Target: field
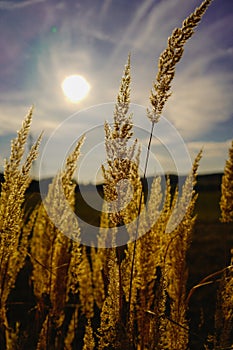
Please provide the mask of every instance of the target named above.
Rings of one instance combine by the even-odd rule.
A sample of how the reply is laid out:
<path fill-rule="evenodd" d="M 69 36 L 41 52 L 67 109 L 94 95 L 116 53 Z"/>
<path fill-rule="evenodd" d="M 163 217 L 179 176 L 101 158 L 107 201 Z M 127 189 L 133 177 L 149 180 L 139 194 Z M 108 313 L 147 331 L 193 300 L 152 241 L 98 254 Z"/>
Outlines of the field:
<path fill-rule="evenodd" d="M 199 194 L 196 207 L 197 221 L 194 229 L 192 243 L 189 250 L 187 262 L 189 270 L 188 290 L 198 283 L 207 276 L 222 269 L 230 263 L 230 251 L 233 245 L 233 224 L 225 224 L 219 222 L 220 212 L 219 202 L 221 194 L 218 183 L 212 190 L 206 191 L 202 190 Z M 214 330 L 214 316 L 216 309 L 216 292 L 218 288 L 220 275 L 213 277 L 213 283 L 204 286 L 195 291 L 190 301 L 190 305 L 189 316 L 192 324 L 193 334 L 191 334 L 193 349 L 201 349 L 201 345 L 207 334 L 213 334 Z"/>
<path fill-rule="evenodd" d="M 198 197 L 195 212 L 197 218 L 192 237 L 192 242 L 187 253 L 187 264 L 189 276 L 187 283 L 187 291 L 197 284 L 205 277 L 223 269 L 225 267 L 229 265 L 231 257 L 230 251 L 233 246 L 233 223 L 220 223 L 220 217 L 221 213 L 220 209 L 221 185 L 222 174 L 212 174 L 199 176 L 197 185 Z M 214 334 L 214 320 L 216 308 L 217 296 L 217 292 L 220 280 L 221 274 L 210 280 L 214 283 L 202 286 L 196 290 L 190 299 L 188 318 L 190 322 L 191 329 L 190 334 L 190 349 L 204 349 L 203 344 L 209 334 Z M 77 192 L 77 203 L 83 203 L 77 209 L 78 215 L 85 221 L 94 225 L 98 226 L 100 218 L 99 213 L 88 208 L 82 198 L 81 194 Z M 87 187 L 87 196 L 98 205 L 101 201 L 92 189 L 91 186 Z"/>
<path fill-rule="evenodd" d="M 219 221 L 220 215 L 220 208 L 219 203 L 221 194 L 220 189 L 222 174 L 213 174 L 198 176 L 197 189 L 199 195 L 197 200 L 195 212 L 197 216 L 197 219 L 192 237 L 192 242 L 187 253 L 187 264 L 189 276 L 187 283 L 187 293 L 205 277 L 222 269 L 230 263 L 230 251 L 233 245 L 233 223 L 224 224 Z M 212 283 L 203 286 L 197 289 L 190 298 L 188 313 L 188 318 L 190 325 L 190 349 L 204 349 L 203 345 L 206 341 L 208 334 L 214 334 L 214 320 L 216 308 L 216 297 L 219 284 L 220 274 L 211 279 Z M 22 322 L 26 329 L 30 320 L 30 311 L 37 305 L 30 284 L 30 276 L 32 267 L 28 258 L 27 263 L 19 275 L 16 284 L 16 288 L 12 291 L 8 302 L 9 318 L 12 322 Z M 98 227 L 100 223 L 100 213 L 87 205 L 83 197 L 90 202 L 95 203 L 95 207 L 101 208 L 103 192 L 102 191 L 102 186 L 98 186 L 98 195 L 94 185 L 82 186 L 82 196 L 78 188 L 76 190 L 76 214 L 82 219 L 81 230 L 85 235 L 85 222 Z M 31 212 L 32 208 L 41 200 L 40 196 L 38 183 L 34 180 L 27 193 L 27 212 Z M 82 325 L 80 331 L 84 331 Z"/>

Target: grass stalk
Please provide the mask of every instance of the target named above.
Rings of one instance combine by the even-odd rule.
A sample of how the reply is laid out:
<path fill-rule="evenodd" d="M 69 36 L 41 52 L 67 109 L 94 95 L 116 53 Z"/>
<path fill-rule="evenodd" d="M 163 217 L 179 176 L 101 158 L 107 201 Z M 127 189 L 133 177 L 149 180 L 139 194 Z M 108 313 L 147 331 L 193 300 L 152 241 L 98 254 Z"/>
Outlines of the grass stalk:
<path fill-rule="evenodd" d="M 145 164 L 143 176 L 142 188 L 140 194 L 139 206 L 138 209 L 136 227 L 135 238 L 133 247 L 132 264 L 131 262 L 130 278 L 129 295 L 128 314 L 128 323 L 129 325 L 130 313 L 132 295 L 133 275 L 134 273 L 135 260 L 137 244 L 139 225 L 139 218 L 141 210 L 142 204 L 143 195 L 144 191 L 143 186 L 145 182 L 146 178 L 147 169 L 149 160 L 149 156 L 151 145 L 153 134 L 155 124 L 155 120 L 153 120 L 151 124 L 151 130 L 149 139 L 147 147 L 146 159 Z"/>
<path fill-rule="evenodd" d="M 147 109 L 147 115 L 151 122 L 151 131 L 147 149 L 146 160 L 143 177 L 143 181 L 145 181 L 147 168 L 149 159 L 149 153 L 153 134 L 154 126 L 159 120 L 166 102 L 171 95 L 171 84 L 174 78 L 176 66 L 183 54 L 185 43 L 191 38 L 194 33 L 194 30 L 201 20 L 205 12 L 212 1 L 213 0 L 204 0 L 200 6 L 196 8 L 194 12 L 183 21 L 181 28 L 176 28 L 168 39 L 167 48 L 160 54 L 158 65 L 158 71 L 150 96 L 151 110 Z M 143 191 L 143 185 L 142 188 L 138 211 L 137 222 L 133 252 L 130 276 L 129 298 L 128 313 L 128 320 L 129 322 L 132 294 L 132 290 L 134 269 L 139 225 L 139 217 L 142 205 Z"/>

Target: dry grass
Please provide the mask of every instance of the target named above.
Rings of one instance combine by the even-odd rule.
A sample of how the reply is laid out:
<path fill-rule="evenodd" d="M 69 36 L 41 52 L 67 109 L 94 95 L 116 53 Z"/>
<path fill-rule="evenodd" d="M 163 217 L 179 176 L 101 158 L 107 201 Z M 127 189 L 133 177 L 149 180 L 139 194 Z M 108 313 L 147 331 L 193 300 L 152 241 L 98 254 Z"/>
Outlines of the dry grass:
<path fill-rule="evenodd" d="M 216 316 L 215 323 L 216 329 L 216 333 L 214 339 L 214 344 L 216 348 L 233 348 L 233 280 L 233 249 L 231 249 L 231 261 L 230 265 L 226 268 L 222 277 L 218 294 L 218 300 Z M 233 140 L 231 146 L 229 149 L 229 157 L 226 163 L 222 180 L 220 205 L 221 211 L 221 221 L 225 223 L 233 222 Z"/>
<path fill-rule="evenodd" d="M 113 116 L 113 126 L 105 124 L 105 138 L 107 166 L 103 167 L 105 199 L 98 239 L 100 248 L 85 247 L 79 243 L 80 227 L 71 209 L 75 207 L 75 186 L 72 180 L 83 141 L 79 140 L 74 150 L 68 157 L 63 170 L 53 180 L 44 203 L 38 203 L 28 218 L 24 211 L 25 192 L 30 182 L 29 173 L 32 163 L 36 158 L 41 137 L 37 141 L 22 164 L 22 159 L 32 117 L 32 109 L 25 119 L 16 139 L 12 143 L 11 159 L 6 161 L 4 175 L 5 181 L 2 187 L 0 207 L 0 296 L 0 348 L 9 350 L 16 349 L 39 349 L 43 350 L 64 349 L 104 350 L 117 349 L 121 350 L 170 349 L 187 350 L 189 346 L 190 325 L 187 316 L 189 296 L 200 286 L 194 286 L 187 299 L 187 269 L 186 256 L 190 245 L 195 219 L 194 209 L 197 195 L 194 189 L 201 152 L 197 155 L 179 198 L 178 191 L 172 192 L 169 178 L 166 184 L 166 192 L 163 197 L 160 176 L 154 179 L 147 203 L 144 202 L 144 193 L 139 174 L 140 150 L 136 142 L 130 143 L 133 133 L 133 116 L 128 114 L 130 101 L 130 60 L 129 56 L 122 78 Z M 174 30 L 168 41 L 168 47 L 160 56 L 157 76 L 150 96 L 151 108 L 148 113 L 153 128 L 158 121 L 170 93 L 176 65 L 181 59 L 186 41 L 190 38 L 212 0 L 205 0 L 183 23 L 182 27 Z M 224 270 L 219 291 L 218 311 L 216 315 L 216 334 L 211 339 L 216 349 L 231 346 L 232 326 L 232 271 L 230 267 Z M 12 323 L 7 312 L 7 304 L 17 279 L 26 263 L 29 267 L 28 286 L 33 298 L 33 306 L 28 312 L 28 323 Z M 223 222 L 232 221 L 232 203 L 233 151 L 231 147 L 223 178 L 221 205 Z M 122 226 L 126 240 L 121 244 Z"/>

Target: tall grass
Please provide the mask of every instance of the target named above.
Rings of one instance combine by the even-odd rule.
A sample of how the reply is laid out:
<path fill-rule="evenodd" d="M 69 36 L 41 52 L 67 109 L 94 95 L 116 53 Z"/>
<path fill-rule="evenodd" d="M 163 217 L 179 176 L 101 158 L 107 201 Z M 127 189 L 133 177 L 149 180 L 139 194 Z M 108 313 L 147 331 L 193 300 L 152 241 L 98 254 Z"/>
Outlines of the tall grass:
<path fill-rule="evenodd" d="M 221 281 L 218 296 L 218 306 L 215 319 L 216 333 L 214 340 L 215 346 L 219 348 L 233 348 L 233 249 L 231 249 L 231 256 L 232 254 L 230 265 L 224 270 L 224 274 Z M 225 223 L 233 222 L 233 140 L 231 146 L 229 149 L 229 157 L 226 163 L 222 180 L 220 205 L 221 211 L 221 221 Z"/>
<path fill-rule="evenodd" d="M 32 117 L 31 109 L 15 139 L 12 143 L 11 155 L 5 166 L 0 205 L 0 307 L 0 349 L 39 349 L 43 350 L 62 349 L 107 349 L 130 349 L 134 350 L 155 349 L 189 349 L 189 335 L 192 331 L 187 314 L 190 298 L 196 287 L 188 293 L 186 289 L 187 273 L 186 255 L 190 246 L 195 219 L 194 209 L 197 197 L 195 189 L 198 166 L 201 156 L 201 151 L 197 156 L 183 186 L 181 196 L 172 190 L 169 177 L 166 182 L 166 192 L 163 196 L 161 177 L 155 177 L 146 203 L 143 185 L 139 175 L 140 151 L 137 141 L 132 143 L 133 127 L 133 116 L 129 114 L 130 96 L 130 56 L 122 77 L 113 115 L 113 126 L 105 122 L 105 140 L 107 165 L 103 166 L 104 186 L 104 206 L 100 222 L 98 241 L 100 248 L 86 247 L 80 244 L 80 227 L 69 208 L 75 208 L 75 185 L 72 180 L 84 138 L 80 139 L 67 159 L 63 170 L 54 178 L 44 202 L 38 203 L 28 218 L 24 210 L 25 192 L 30 182 L 29 173 L 32 163 L 36 159 L 41 136 L 31 149 L 24 162 L 22 159 Z M 205 0 L 183 23 L 181 27 L 174 30 L 168 41 L 168 46 L 159 59 L 158 73 L 152 88 L 147 116 L 151 119 L 151 137 L 155 126 L 171 93 L 171 84 L 174 77 L 176 65 L 181 59 L 186 41 L 190 38 L 212 0 Z M 216 334 L 211 338 L 215 348 L 229 347 L 232 333 L 232 266 L 224 269 L 219 291 L 218 310 L 216 317 Z M 33 301 L 29 313 L 32 324 L 13 323 L 7 311 L 9 297 L 20 273 L 27 262 L 29 267 L 29 287 Z M 222 221 L 232 221 L 232 203 L 233 151 L 231 147 L 222 183 L 222 196 L 221 201 Z M 203 340 L 203 347 L 208 348 L 207 341 Z M 148 145 L 147 164 L 150 146 L 150 141 Z"/>

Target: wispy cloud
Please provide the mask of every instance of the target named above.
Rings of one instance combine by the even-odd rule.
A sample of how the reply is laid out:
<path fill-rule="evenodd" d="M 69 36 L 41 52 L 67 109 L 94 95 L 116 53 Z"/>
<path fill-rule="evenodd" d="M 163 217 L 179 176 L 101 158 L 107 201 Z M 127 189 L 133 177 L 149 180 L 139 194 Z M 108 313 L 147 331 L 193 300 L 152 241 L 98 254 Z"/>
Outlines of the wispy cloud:
<path fill-rule="evenodd" d="M 39 3 L 47 1 L 45 0 L 26 0 L 24 1 L 0 1 L 0 10 L 12 10 L 22 8 L 33 5 Z"/>
<path fill-rule="evenodd" d="M 187 143 L 187 146 L 192 157 L 193 160 L 197 154 L 200 150 L 201 149 L 203 149 L 203 156 L 201 161 L 200 164 L 199 172 L 201 173 L 210 172 L 223 172 L 226 160 L 228 159 L 228 151 L 231 145 L 232 140 L 228 140 L 226 141 L 220 142 L 216 142 L 208 141 L 210 142 L 202 141 L 191 142 Z"/>
<path fill-rule="evenodd" d="M 218 124 L 226 121 L 232 118 L 232 92 L 233 77 L 232 70 L 229 70 L 233 57 L 232 47 L 227 44 L 224 27 L 228 21 L 225 17 L 206 27 L 202 26 L 197 32 L 185 48 L 184 56 L 178 66 L 177 72 L 172 86 L 173 96 L 169 99 L 164 112 L 164 116 L 168 118 L 178 129 L 185 139 L 203 137 L 206 133 L 214 130 Z M 146 57 L 139 73 L 140 88 L 133 93 L 138 102 L 143 104 L 146 99 L 149 103 L 149 87 L 155 76 L 156 71 L 151 75 L 152 70 L 148 67 L 147 72 L 143 67 L 148 64 L 148 58 Z M 152 27 L 150 23 L 142 36 L 138 41 L 140 47 L 140 41 L 149 42 Z M 144 79 L 141 78 L 144 73 Z"/>
<path fill-rule="evenodd" d="M 174 85 L 174 93 L 164 112 L 167 117 L 173 122 L 185 139 L 193 139 L 199 137 L 203 137 L 206 133 L 214 130 L 219 123 L 229 120 L 232 116 L 231 112 L 233 106 L 231 96 L 232 77 L 225 73 L 216 72 L 215 74 L 208 74 L 202 75 L 197 72 L 196 75 L 187 69 L 187 72 L 181 76 L 177 77 L 176 82 Z"/>
<path fill-rule="evenodd" d="M 140 21 L 142 21 L 143 17 L 147 14 L 149 10 L 154 3 L 154 0 L 147 0 L 140 4 L 135 12 L 132 20 L 124 30 L 124 34 L 118 42 L 117 46 L 116 47 L 111 56 L 112 59 L 118 59 L 118 55 L 121 54 L 123 49 L 125 53 L 125 49 L 129 46 L 129 44 L 133 39 L 138 31 L 138 27 L 140 26 Z"/>

